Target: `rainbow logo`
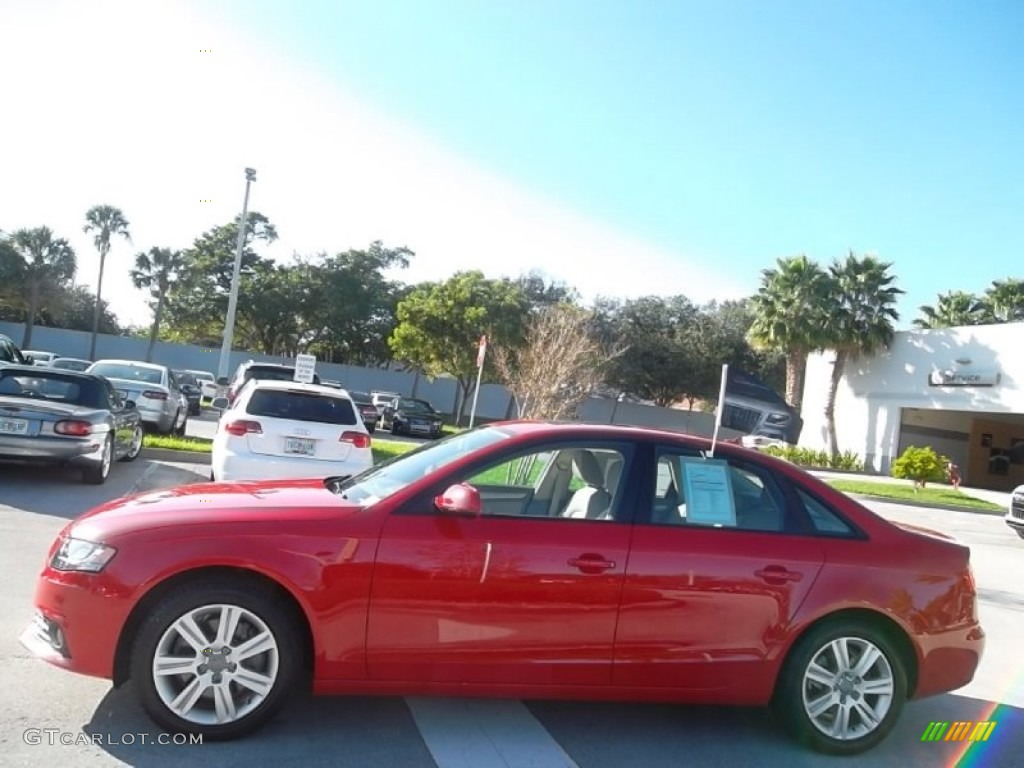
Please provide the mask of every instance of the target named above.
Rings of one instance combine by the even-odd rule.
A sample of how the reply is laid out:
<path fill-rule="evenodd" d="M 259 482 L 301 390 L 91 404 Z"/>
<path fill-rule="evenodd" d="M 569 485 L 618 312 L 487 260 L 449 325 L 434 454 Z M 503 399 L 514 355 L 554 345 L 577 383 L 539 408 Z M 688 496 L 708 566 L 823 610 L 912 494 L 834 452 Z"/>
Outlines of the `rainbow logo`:
<path fill-rule="evenodd" d="M 969 741 L 974 742 L 987 741 L 997 725 L 997 721 L 988 721 L 938 722 L 932 721 L 921 736 L 921 741 L 951 741 L 956 742 Z"/>

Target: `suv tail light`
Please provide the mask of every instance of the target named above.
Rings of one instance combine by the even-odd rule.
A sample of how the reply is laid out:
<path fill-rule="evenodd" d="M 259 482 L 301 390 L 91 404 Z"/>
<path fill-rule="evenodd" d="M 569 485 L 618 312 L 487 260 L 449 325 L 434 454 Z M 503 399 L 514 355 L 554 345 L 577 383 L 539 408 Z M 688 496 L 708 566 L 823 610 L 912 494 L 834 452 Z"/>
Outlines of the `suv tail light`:
<path fill-rule="evenodd" d="M 154 400 L 163 401 L 168 399 L 167 393 L 156 391 L 148 390 L 142 392 L 142 397 L 147 399 Z"/>
<path fill-rule="evenodd" d="M 236 436 L 243 436 L 250 433 L 257 434 L 262 434 L 262 429 L 259 422 L 248 420 L 240 420 L 227 423 L 224 428 L 227 433 Z"/>
<path fill-rule="evenodd" d="M 347 442 L 352 444 L 356 448 L 362 449 L 371 447 L 371 440 L 368 434 L 352 431 L 345 431 L 340 437 L 339 442 Z"/>
<path fill-rule="evenodd" d="M 59 421 L 54 425 L 54 430 L 57 434 L 82 437 L 90 435 L 93 429 L 92 425 L 88 422 L 71 420 Z"/>

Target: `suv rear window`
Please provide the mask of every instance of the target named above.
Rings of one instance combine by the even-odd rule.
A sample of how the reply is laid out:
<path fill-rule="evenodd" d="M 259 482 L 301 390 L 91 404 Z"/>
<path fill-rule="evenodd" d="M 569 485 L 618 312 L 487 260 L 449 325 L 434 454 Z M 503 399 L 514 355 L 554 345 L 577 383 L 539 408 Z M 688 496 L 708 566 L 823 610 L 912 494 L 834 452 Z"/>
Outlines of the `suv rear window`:
<path fill-rule="evenodd" d="M 253 392 L 245 410 L 249 415 L 337 425 L 351 426 L 357 423 L 356 415 L 351 401 L 346 398 L 295 391 L 260 389 Z"/>

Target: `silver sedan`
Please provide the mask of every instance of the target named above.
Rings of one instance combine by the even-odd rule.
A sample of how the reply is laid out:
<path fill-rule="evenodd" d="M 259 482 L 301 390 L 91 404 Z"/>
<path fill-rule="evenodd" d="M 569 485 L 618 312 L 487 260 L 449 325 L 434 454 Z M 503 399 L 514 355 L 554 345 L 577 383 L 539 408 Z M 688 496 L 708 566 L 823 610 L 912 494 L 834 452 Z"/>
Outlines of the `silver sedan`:
<path fill-rule="evenodd" d="M 131 401 L 122 400 L 109 381 L 100 376 L 50 368 L 11 366 L 0 368 L 0 461 L 51 463 L 81 467 L 84 482 L 101 485 L 107 478 L 114 460 L 131 461 L 138 457 L 142 447 L 143 433 L 139 412 Z"/>

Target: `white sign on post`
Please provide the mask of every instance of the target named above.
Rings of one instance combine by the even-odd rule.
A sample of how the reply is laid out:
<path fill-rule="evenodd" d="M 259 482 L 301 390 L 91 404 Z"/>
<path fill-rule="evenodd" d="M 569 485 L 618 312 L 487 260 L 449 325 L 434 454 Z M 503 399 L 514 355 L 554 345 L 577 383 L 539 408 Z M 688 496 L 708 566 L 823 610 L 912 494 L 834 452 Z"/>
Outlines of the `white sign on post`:
<path fill-rule="evenodd" d="M 294 381 L 305 383 L 312 383 L 314 375 L 316 363 L 316 356 L 305 354 L 299 354 L 296 358 Z"/>

